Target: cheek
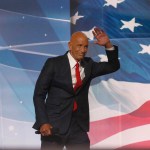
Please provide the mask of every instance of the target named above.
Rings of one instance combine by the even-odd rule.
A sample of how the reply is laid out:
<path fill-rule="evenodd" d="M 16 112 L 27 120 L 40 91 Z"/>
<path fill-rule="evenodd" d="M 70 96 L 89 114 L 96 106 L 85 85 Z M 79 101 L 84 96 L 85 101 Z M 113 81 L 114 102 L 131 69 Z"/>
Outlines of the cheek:
<path fill-rule="evenodd" d="M 74 50 L 74 54 L 78 54 L 80 51 L 80 49 L 76 47 Z"/>
<path fill-rule="evenodd" d="M 77 50 L 76 53 L 76 55 L 80 55 L 81 54 L 81 50 Z"/>
<path fill-rule="evenodd" d="M 77 49 L 74 49 L 72 52 L 72 54 L 76 57 L 77 57 L 79 53 Z"/>

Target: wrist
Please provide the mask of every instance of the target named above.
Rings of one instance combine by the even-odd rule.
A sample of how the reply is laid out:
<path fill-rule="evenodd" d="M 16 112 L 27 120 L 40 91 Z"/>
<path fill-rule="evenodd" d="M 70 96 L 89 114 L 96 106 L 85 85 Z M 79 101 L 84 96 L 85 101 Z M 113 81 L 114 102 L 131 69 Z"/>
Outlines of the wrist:
<path fill-rule="evenodd" d="M 106 43 L 105 46 L 106 50 L 108 48 L 112 48 L 113 46 L 111 42 L 110 41 Z"/>

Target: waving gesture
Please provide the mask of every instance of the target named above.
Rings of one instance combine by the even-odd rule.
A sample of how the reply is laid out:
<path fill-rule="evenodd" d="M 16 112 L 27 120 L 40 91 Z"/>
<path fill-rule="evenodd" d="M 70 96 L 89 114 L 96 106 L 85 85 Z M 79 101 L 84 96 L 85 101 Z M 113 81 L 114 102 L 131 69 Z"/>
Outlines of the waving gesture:
<path fill-rule="evenodd" d="M 103 30 L 97 27 L 95 27 L 93 33 L 93 34 L 97 40 L 96 42 L 95 40 L 95 43 L 101 46 L 105 46 L 106 48 L 110 48 L 114 45 L 112 45 L 108 36 Z"/>

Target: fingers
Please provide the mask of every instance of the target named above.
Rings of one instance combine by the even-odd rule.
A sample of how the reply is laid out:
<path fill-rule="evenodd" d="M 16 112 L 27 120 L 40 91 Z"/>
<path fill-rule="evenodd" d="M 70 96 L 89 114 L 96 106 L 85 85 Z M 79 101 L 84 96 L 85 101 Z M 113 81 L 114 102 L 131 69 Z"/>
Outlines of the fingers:
<path fill-rule="evenodd" d="M 42 136 L 49 136 L 53 133 L 51 132 L 52 126 L 50 124 L 43 124 L 40 128 L 40 132 Z"/>
<path fill-rule="evenodd" d="M 92 30 L 93 35 L 96 37 L 102 34 L 103 33 L 105 32 L 101 29 L 96 27 L 95 27 L 93 32 Z"/>
<path fill-rule="evenodd" d="M 101 29 L 97 27 L 95 27 L 93 31 L 92 31 L 94 36 L 96 39 L 97 40 L 93 43 L 100 45 L 101 46 L 106 46 L 107 43 L 110 42 L 108 35 Z"/>
<path fill-rule="evenodd" d="M 51 130 L 49 129 L 50 130 L 45 130 L 41 131 L 41 135 L 44 136 L 50 136 L 51 134 Z"/>
<path fill-rule="evenodd" d="M 101 28 L 95 27 L 94 30 L 96 33 L 102 33 L 103 31 Z"/>

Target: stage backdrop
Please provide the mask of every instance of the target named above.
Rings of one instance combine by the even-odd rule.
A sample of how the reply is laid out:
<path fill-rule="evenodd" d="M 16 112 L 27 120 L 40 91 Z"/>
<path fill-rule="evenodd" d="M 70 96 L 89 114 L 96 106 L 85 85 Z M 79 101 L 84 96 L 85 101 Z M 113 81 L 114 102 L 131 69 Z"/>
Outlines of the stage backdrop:
<path fill-rule="evenodd" d="M 44 63 L 48 57 L 55 57 L 63 54 L 68 50 L 67 43 L 72 33 L 76 31 L 82 31 L 87 35 L 90 41 L 89 50 L 87 56 L 91 57 L 96 61 L 107 61 L 106 55 L 104 49 L 94 44 L 94 38 L 91 31 L 96 26 L 100 27 L 109 34 L 111 40 L 114 44 L 119 46 L 119 57 L 121 64 L 121 68 L 117 72 L 104 76 L 99 77 L 93 80 L 89 92 L 90 114 L 90 130 L 89 135 L 91 142 L 91 148 L 108 148 L 112 149 L 139 148 L 150 148 L 150 17 L 149 12 L 150 4 L 150 0 L 60 0 L 0 0 L 0 148 L 39 148 L 40 144 L 40 136 L 34 134 L 32 127 L 35 120 L 35 116 L 32 97 L 36 80 Z"/>

